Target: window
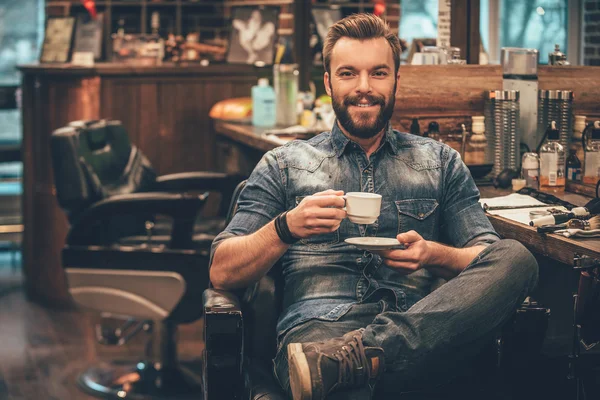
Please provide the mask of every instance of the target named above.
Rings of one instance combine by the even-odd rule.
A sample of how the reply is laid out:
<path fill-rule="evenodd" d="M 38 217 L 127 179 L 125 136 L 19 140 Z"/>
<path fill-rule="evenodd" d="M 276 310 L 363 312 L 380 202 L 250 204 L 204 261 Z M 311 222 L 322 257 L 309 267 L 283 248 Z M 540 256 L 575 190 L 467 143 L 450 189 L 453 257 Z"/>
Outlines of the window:
<path fill-rule="evenodd" d="M 406 40 L 409 48 L 414 38 L 431 38 L 435 39 L 437 36 L 438 8 L 438 0 L 400 0 L 401 10 L 401 17 L 399 27 L 399 35 L 401 39 Z"/>
<path fill-rule="evenodd" d="M 570 7 L 570 0 L 480 0 L 480 30 L 482 37 L 482 43 L 491 63 L 498 63 L 500 58 L 500 48 L 505 47 L 536 48 L 539 52 L 539 64 L 548 64 L 548 53 L 553 52 L 556 44 L 560 45 L 560 50 L 565 53 L 573 52 L 578 54 L 578 48 L 569 48 L 567 37 L 571 29 L 578 29 L 576 26 L 568 27 Z"/>
<path fill-rule="evenodd" d="M 20 77 L 16 65 L 30 63 L 37 60 L 43 25 L 43 14 L 44 0 L 5 0 L 0 3 L 0 86 L 20 86 Z M 0 146 L 19 143 L 21 139 L 20 109 L 0 109 Z"/>

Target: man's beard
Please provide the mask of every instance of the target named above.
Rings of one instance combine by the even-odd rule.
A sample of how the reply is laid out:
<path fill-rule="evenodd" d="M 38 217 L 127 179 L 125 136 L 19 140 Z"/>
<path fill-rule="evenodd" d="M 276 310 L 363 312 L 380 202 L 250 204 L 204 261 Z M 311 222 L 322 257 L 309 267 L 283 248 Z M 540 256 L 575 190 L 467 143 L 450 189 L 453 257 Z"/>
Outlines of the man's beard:
<path fill-rule="evenodd" d="M 330 87 L 332 95 L 332 105 L 338 121 L 341 125 L 350 135 L 363 139 L 368 139 L 373 137 L 383 130 L 390 120 L 393 113 L 395 102 L 396 82 L 386 105 L 384 96 L 362 95 L 364 96 L 349 96 L 343 99 L 338 99 L 335 94 L 331 86 Z M 358 115 L 354 121 L 349 112 L 348 107 L 352 105 L 358 105 L 361 100 L 367 100 L 369 104 L 379 105 L 380 111 L 373 122 L 368 121 L 372 118 L 371 114 Z"/>

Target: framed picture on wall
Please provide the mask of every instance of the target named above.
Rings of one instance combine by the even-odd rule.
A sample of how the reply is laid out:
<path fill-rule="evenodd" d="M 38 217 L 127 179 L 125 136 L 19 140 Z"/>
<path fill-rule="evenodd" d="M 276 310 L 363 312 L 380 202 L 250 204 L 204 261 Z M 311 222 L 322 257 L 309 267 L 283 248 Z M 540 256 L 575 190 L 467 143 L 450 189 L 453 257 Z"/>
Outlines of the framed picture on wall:
<path fill-rule="evenodd" d="M 104 15 L 101 13 L 97 14 L 96 18 L 92 18 L 88 13 L 78 15 L 76 25 L 74 40 L 73 53 L 80 52 L 92 52 L 96 61 L 100 60 L 102 56 L 102 47 L 103 27 Z"/>
<path fill-rule="evenodd" d="M 46 21 L 44 41 L 41 48 L 40 63 L 64 63 L 69 61 L 73 40 L 75 21 L 75 17 L 63 17 L 49 16 Z"/>
<path fill-rule="evenodd" d="M 232 7 L 232 18 L 230 38 L 226 60 L 229 63 L 233 63 L 254 64 L 259 63 L 267 65 L 273 63 L 275 45 L 277 38 L 277 32 L 279 11 L 279 7 L 245 7 Z"/>
<path fill-rule="evenodd" d="M 342 12 L 339 8 L 335 9 L 327 8 L 313 8 L 311 11 L 318 35 L 320 39 L 321 43 L 324 43 L 328 30 L 334 23 L 342 19 Z"/>

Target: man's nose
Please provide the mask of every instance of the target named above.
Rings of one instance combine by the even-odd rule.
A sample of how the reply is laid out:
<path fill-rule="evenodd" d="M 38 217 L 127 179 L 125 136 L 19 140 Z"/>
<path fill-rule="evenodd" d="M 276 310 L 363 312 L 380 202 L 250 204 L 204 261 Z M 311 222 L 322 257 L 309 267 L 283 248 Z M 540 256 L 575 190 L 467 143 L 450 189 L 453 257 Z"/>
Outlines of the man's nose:
<path fill-rule="evenodd" d="M 359 75 L 358 85 L 356 89 L 357 92 L 363 93 L 367 93 L 371 91 L 369 75 L 364 73 Z"/>

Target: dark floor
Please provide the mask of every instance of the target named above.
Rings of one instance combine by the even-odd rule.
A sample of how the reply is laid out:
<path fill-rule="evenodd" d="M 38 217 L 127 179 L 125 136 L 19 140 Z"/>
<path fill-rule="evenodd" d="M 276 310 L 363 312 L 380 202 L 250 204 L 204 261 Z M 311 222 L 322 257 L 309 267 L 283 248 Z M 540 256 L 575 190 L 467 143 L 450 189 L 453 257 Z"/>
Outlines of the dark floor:
<path fill-rule="evenodd" d="M 143 352 L 146 336 L 141 334 L 124 347 L 103 346 L 95 342 L 93 327 L 98 317 L 80 312 L 51 310 L 27 301 L 19 287 L 20 275 L 11 273 L 10 265 L 0 265 L 0 400 L 65 400 L 94 399 L 79 390 L 74 383 L 79 372 L 98 361 L 129 360 L 135 363 Z M 203 347 L 201 322 L 182 326 L 179 330 L 178 351 L 181 359 L 199 367 Z"/>
<path fill-rule="evenodd" d="M 89 400 L 94 399 L 79 390 L 75 383 L 78 373 L 88 366 L 102 361 L 123 360 L 138 361 L 148 337 L 141 334 L 124 347 L 109 347 L 98 344 L 95 340 L 93 328 L 98 320 L 97 316 L 76 311 L 61 311 L 48 309 L 27 301 L 20 289 L 20 274 L 12 271 L 9 255 L 0 253 L 0 400 Z M 568 371 L 568 360 L 565 352 L 561 355 L 552 352 L 536 360 L 515 360 L 511 376 L 503 380 L 496 380 L 495 387 L 476 399 L 519 400 L 576 400 L 573 382 L 566 379 Z M 179 356 L 189 367 L 200 370 L 203 346 L 201 321 L 180 327 L 178 344 Z M 591 360 L 587 352 L 581 363 L 582 375 L 587 375 L 587 400 L 600 400 L 600 363 L 597 358 Z M 560 330 L 551 326 L 548 332 L 552 333 L 545 347 L 548 352 L 560 338 Z M 446 396 L 445 400 L 455 398 Z M 465 396 L 456 399 L 465 400 Z"/>

